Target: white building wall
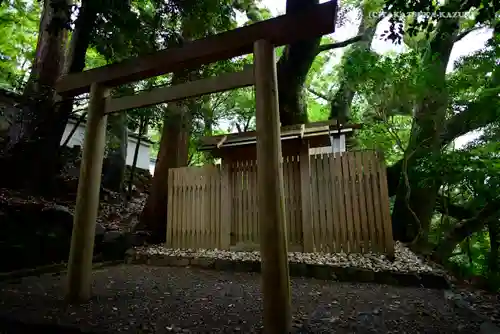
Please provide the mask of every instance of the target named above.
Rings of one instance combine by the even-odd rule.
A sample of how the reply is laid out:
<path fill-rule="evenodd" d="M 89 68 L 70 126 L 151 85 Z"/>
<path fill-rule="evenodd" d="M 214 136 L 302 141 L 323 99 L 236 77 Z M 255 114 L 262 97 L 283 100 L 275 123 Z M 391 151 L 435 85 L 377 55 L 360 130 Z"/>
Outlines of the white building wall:
<path fill-rule="evenodd" d="M 137 167 L 143 169 L 149 169 L 150 165 L 150 144 L 147 142 L 141 142 L 139 149 L 137 163 Z M 83 146 L 85 130 L 85 124 L 80 124 L 74 134 L 69 141 L 67 147 L 79 146 Z M 128 166 L 132 166 L 134 154 L 137 143 L 137 139 L 130 136 L 128 138 L 127 152 L 126 163 Z M 67 124 L 64 133 L 63 137 L 61 141 L 61 145 L 65 142 L 70 133 L 73 129 L 76 123 L 71 119 Z"/>
<path fill-rule="evenodd" d="M 321 154 L 334 153 L 345 152 L 346 148 L 345 135 L 341 135 L 333 138 L 333 146 L 314 148 L 310 148 L 309 153 L 311 154 L 309 155 Z"/>
<path fill-rule="evenodd" d="M 150 155 L 150 151 L 149 144 L 145 145 L 143 141 L 140 143 L 136 167 L 147 170 L 149 169 Z M 132 167 L 134 155 L 137 142 L 136 138 L 129 137 L 127 148 L 126 164 Z"/>
<path fill-rule="evenodd" d="M 85 124 L 80 124 L 76 130 L 74 134 L 69 141 L 67 146 L 70 147 L 77 146 L 81 146 L 83 147 L 85 128 Z M 60 144 L 62 145 L 66 140 L 73 129 L 76 123 L 72 120 L 70 120 L 67 124 Z"/>
<path fill-rule="evenodd" d="M 156 163 L 154 161 L 150 161 L 149 164 L 149 170 L 151 175 L 154 175 L 155 165 Z"/>

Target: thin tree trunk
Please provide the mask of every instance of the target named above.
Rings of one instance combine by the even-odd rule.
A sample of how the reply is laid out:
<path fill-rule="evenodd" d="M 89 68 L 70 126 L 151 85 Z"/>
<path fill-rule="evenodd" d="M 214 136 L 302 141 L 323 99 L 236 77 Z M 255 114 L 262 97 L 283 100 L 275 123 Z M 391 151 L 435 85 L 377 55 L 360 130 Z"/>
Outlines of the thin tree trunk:
<path fill-rule="evenodd" d="M 126 112 L 122 112 L 108 117 L 110 128 L 110 132 L 108 144 L 109 150 L 105 163 L 103 182 L 104 187 L 115 192 L 120 192 L 122 189 L 126 164 L 128 140 L 127 113 Z"/>
<path fill-rule="evenodd" d="M 84 112 L 79 118 L 65 140 L 61 146 L 64 147 L 66 147 L 73 136 L 81 123 L 84 121 L 87 114 L 87 112 Z"/>
<path fill-rule="evenodd" d="M 135 173 L 138 157 L 139 150 L 143 133 L 145 132 L 146 125 L 148 124 L 148 120 L 147 117 L 142 116 L 140 120 L 139 130 L 138 132 L 139 134 L 137 140 L 136 146 L 134 152 L 133 162 L 131 167 L 130 176 L 129 180 L 128 185 L 127 199 L 130 200 L 132 192 L 133 178 L 134 180 Z"/>
<path fill-rule="evenodd" d="M 472 272 L 474 268 L 473 263 L 472 253 L 471 244 L 471 236 L 469 236 L 466 238 L 467 248 L 467 255 L 469 262 L 470 269 Z"/>
<path fill-rule="evenodd" d="M 497 219 L 491 219 L 488 223 L 488 229 L 490 240 L 490 251 L 488 257 L 488 265 L 489 271 L 492 275 L 497 277 L 500 272 L 500 221 Z"/>
<path fill-rule="evenodd" d="M 213 134 L 213 110 L 210 105 L 204 105 L 202 108 L 202 112 L 204 120 L 204 136 L 212 136 Z M 206 163 L 210 164 L 214 164 L 214 159 L 210 151 L 206 151 L 203 153 L 205 158 Z"/>

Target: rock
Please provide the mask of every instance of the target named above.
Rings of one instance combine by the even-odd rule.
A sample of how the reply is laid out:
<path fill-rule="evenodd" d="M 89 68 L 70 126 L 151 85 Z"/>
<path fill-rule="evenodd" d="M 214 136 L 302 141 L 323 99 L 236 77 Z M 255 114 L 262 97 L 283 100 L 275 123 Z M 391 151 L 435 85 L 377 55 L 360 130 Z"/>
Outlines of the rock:
<path fill-rule="evenodd" d="M 131 248 L 128 241 L 127 237 L 127 233 L 122 231 L 107 231 L 103 237 L 102 243 L 99 247 L 102 253 L 105 260 L 112 260 L 123 259 L 127 250 Z"/>
<path fill-rule="evenodd" d="M 0 216 L 2 231 L 0 235 L 0 251 L 11 255 L 2 265 L 0 269 L 9 271 L 24 268 L 28 268 L 63 261 L 67 261 L 69 252 L 73 227 L 73 214 L 70 209 L 64 206 L 55 204 L 48 205 L 42 202 L 30 202 L 19 199 L 11 199 L 10 201 L 0 203 L 0 212 L 5 213 Z M 95 237 L 96 250 L 101 243 L 106 229 L 100 224 L 96 224 Z"/>
<path fill-rule="evenodd" d="M 170 265 L 173 266 L 181 267 L 185 267 L 190 265 L 190 258 L 178 257 L 172 257 L 168 260 L 170 260 Z"/>
<path fill-rule="evenodd" d="M 100 223 L 97 223 L 95 229 L 95 234 L 96 238 L 98 236 L 104 236 L 105 232 L 106 232 L 106 228 Z"/>
<path fill-rule="evenodd" d="M 215 260 L 214 259 L 206 258 L 193 258 L 190 263 L 191 263 L 192 266 L 194 266 L 206 269 L 213 269 L 215 264 Z"/>
<path fill-rule="evenodd" d="M 69 167 L 66 172 L 67 175 L 74 178 L 78 178 L 80 173 L 80 169 L 76 166 L 71 166 L 73 167 Z"/>
<path fill-rule="evenodd" d="M 54 224 L 63 226 L 71 236 L 72 232 L 74 216 L 70 209 L 64 206 L 58 205 L 54 205 L 52 206 L 44 207 L 41 212 L 40 219 L 44 221 L 45 224 L 50 225 Z M 101 223 L 97 223 L 95 229 L 95 236 L 104 236 L 106 229 Z"/>
<path fill-rule="evenodd" d="M 124 232 L 116 230 L 111 230 L 113 231 L 106 231 L 104 234 L 102 242 L 105 243 L 111 243 L 115 242 L 119 239 L 121 238 L 125 238 L 124 234 L 126 234 Z"/>
<path fill-rule="evenodd" d="M 261 268 L 261 263 L 257 261 L 237 261 L 234 266 L 234 270 L 240 272 L 260 272 Z"/>
<path fill-rule="evenodd" d="M 108 260 L 114 260 L 123 259 L 125 256 L 127 251 L 133 247 L 143 246 L 148 237 L 148 234 L 143 232 L 131 232 L 115 230 L 110 231 L 106 231 L 102 239 L 102 244 L 99 246 L 103 253 L 103 257 L 104 257 Z"/>
<path fill-rule="evenodd" d="M 139 231 L 135 232 L 132 232 L 128 234 L 129 242 L 132 248 L 133 247 L 137 247 L 145 245 L 149 237 L 150 237 L 150 233 L 146 231 Z"/>
<path fill-rule="evenodd" d="M 132 213 L 124 219 L 124 223 L 129 227 L 130 231 L 137 232 L 145 232 L 143 231 L 139 231 L 138 226 L 139 228 L 139 214 L 137 213 Z"/>
<path fill-rule="evenodd" d="M 67 207 L 59 205 L 54 205 L 50 206 L 45 206 L 41 211 L 42 216 L 40 217 L 48 222 L 50 221 L 67 224 L 72 226 L 73 222 L 73 213 Z"/>
<path fill-rule="evenodd" d="M 489 321 L 486 321 L 481 324 L 479 334 L 500 334 L 500 328 L 496 326 L 496 325 Z"/>
<path fill-rule="evenodd" d="M 233 261 L 224 259 L 217 259 L 214 264 L 214 268 L 217 270 L 226 271 L 232 271 L 233 269 L 234 264 Z"/>
<path fill-rule="evenodd" d="M 128 249 L 125 253 L 126 256 L 130 257 L 134 257 L 136 253 L 136 252 L 133 248 L 129 248 L 131 249 Z"/>
<path fill-rule="evenodd" d="M 315 265 L 311 264 L 308 265 L 309 271 L 309 277 L 313 277 L 317 279 L 326 280 L 330 279 L 331 277 L 332 270 L 330 266 L 328 266 L 320 264 Z"/>
<path fill-rule="evenodd" d="M 307 272 L 308 268 L 306 264 L 304 263 L 295 263 L 291 262 L 290 264 L 289 262 L 289 268 L 290 276 L 295 277 L 307 277 Z"/>

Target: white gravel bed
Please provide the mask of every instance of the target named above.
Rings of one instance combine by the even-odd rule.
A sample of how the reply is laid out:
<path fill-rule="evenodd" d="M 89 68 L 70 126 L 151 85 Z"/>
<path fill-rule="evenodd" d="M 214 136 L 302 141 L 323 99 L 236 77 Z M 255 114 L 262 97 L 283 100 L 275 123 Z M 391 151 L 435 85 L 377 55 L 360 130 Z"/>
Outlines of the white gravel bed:
<path fill-rule="evenodd" d="M 444 270 L 436 265 L 425 262 L 401 243 L 397 242 L 395 245 L 395 260 L 391 262 L 387 259 L 385 255 L 370 253 L 365 254 L 325 253 L 312 253 L 290 252 L 288 254 L 289 261 L 297 263 L 320 264 L 342 267 L 352 267 L 368 269 L 375 271 L 391 270 L 406 273 L 429 273 L 429 272 L 446 274 Z M 260 261 L 260 254 L 258 251 L 246 252 L 234 252 L 225 250 L 209 249 L 172 249 L 166 248 L 160 245 L 155 245 L 144 247 L 137 247 L 135 250 L 137 254 L 152 255 L 161 255 L 183 257 L 198 257 L 221 259 L 253 261 Z"/>

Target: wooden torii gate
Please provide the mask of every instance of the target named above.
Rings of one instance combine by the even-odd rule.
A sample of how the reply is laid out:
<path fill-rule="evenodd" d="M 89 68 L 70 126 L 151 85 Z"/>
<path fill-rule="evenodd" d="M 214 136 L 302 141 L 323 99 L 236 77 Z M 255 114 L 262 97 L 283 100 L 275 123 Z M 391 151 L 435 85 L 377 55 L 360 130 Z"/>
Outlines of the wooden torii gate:
<path fill-rule="evenodd" d="M 79 73 L 65 75 L 57 81 L 56 90 L 62 99 L 90 91 L 90 98 L 81 166 L 68 267 L 68 283 L 66 296 L 69 302 L 83 301 L 90 299 L 94 236 L 99 200 L 100 181 L 105 144 L 107 115 L 133 108 L 149 106 L 237 88 L 255 85 L 256 107 L 258 183 L 259 200 L 258 204 L 261 226 L 262 285 L 264 308 L 264 327 L 267 333 L 289 333 L 291 318 L 290 293 L 285 226 L 283 176 L 280 162 L 281 150 L 278 104 L 276 63 L 274 47 L 334 32 L 337 9 L 337 0 L 332 0 L 300 13 L 288 14 L 248 26 L 187 43 L 183 47 L 163 50 L 149 55 L 129 59 L 122 62 L 93 69 Z M 254 52 L 254 67 L 237 73 L 231 73 L 169 87 L 162 87 L 134 95 L 118 98 L 109 98 L 109 89 L 116 86 L 184 69 L 195 68 L 202 65 Z"/>

